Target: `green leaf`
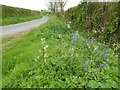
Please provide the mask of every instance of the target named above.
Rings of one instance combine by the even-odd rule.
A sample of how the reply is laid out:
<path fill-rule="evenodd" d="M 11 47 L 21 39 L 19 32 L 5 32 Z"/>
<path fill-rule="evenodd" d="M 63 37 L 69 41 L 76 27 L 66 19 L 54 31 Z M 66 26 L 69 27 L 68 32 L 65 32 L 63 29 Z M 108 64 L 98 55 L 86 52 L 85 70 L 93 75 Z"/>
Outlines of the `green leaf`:
<path fill-rule="evenodd" d="M 98 88 L 99 87 L 99 83 L 96 81 L 92 80 L 88 82 L 88 86 L 91 88 Z"/>

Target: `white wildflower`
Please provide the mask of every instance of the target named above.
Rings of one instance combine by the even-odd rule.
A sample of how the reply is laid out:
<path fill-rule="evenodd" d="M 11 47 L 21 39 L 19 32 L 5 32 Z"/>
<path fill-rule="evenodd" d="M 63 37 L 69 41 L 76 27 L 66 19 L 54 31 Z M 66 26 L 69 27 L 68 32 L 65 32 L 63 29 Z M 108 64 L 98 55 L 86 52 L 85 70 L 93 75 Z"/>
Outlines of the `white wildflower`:
<path fill-rule="evenodd" d="M 70 48 L 73 50 L 74 50 L 74 48 Z"/>
<path fill-rule="evenodd" d="M 95 30 L 93 30 L 93 33 L 97 33 L 97 31 Z"/>
<path fill-rule="evenodd" d="M 44 49 L 48 48 L 48 46 L 47 44 L 44 48 Z"/>
<path fill-rule="evenodd" d="M 43 41 L 42 40 L 42 44 L 45 44 L 47 42 Z"/>
<path fill-rule="evenodd" d="M 70 30 L 70 25 L 68 24 L 67 25 L 67 26 Z"/>
<path fill-rule="evenodd" d="M 44 57 L 46 58 L 47 56 L 45 53 Z"/>
<path fill-rule="evenodd" d="M 41 41 L 45 40 L 45 38 L 41 38 Z"/>

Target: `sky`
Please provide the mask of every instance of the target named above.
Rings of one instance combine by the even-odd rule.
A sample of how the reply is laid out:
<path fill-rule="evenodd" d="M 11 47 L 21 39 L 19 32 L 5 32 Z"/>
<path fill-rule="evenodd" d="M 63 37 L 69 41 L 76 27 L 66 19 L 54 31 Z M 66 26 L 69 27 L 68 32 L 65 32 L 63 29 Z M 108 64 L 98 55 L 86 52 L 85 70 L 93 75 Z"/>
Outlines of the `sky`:
<path fill-rule="evenodd" d="M 40 10 L 38 11 L 43 10 L 47 10 L 47 6 L 48 0 L 0 0 L 0 4 L 11 6 L 16 7 L 24 8 L 34 10 Z M 66 10 L 71 7 L 73 7 L 79 4 L 81 0 L 68 0 L 65 7 L 63 8 Z"/>

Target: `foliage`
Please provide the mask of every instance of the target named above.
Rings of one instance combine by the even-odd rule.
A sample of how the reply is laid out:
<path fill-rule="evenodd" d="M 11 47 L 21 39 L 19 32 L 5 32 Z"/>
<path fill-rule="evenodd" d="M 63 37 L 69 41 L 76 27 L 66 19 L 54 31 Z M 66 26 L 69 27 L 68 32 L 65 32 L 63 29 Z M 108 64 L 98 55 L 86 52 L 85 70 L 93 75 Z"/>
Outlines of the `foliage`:
<path fill-rule="evenodd" d="M 119 22 L 119 18 L 120 14 L 119 10 L 120 2 L 93 2 L 85 3 L 87 2 L 83 2 L 77 6 L 67 10 L 65 13 L 66 19 L 68 24 L 70 24 L 71 28 L 71 29 L 76 30 L 76 29 L 81 32 L 82 31 L 88 32 L 89 33 L 93 35 L 91 36 L 97 37 L 98 40 L 107 44 L 111 47 L 113 47 L 116 51 L 116 47 L 118 48 L 120 36 L 119 37 L 120 29 L 119 24 L 120 26 Z"/>
<path fill-rule="evenodd" d="M 0 25 L 4 25 L 15 24 L 21 22 L 27 21 L 40 18 L 42 17 L 44 13 L 43 13 L 39 11 L 32 10 L 20 8 L 13 7 L 4 5 L 1 5 L 2 9 L 2 19 L 1 17 L 2 23 Z"/>
<path fill-rule="evenodd" d="M 13 43 L 12 47 L 6 50 L 5 51 L 6 47 L 4 47 L 4 42 L 3 45 L 3 52 L 4 50 L 2 65 L 3 65 L 2 70 L 3 76 L 2 74 L 2 79 L 3 83 L 2 84 L 3 88 L 44 88 L 61 88 L 59 87 L 66 88 L 78 88 L 76 87 L 83 88 L 117 88 L 118 78 L 119 76 L 117 72 L 118 72 L 118 66 L 117 61 L 118 55 L 114 53 L 114 51 L 110 48 L 102 43 L 96 41 L 93 37 L 89 37 L 89 34 L 88 34 L 84 32 L 79 33 L 78 31 L 71 32 L 69 29 L 70 27 L 65 24 L 63 20 L 58 18 L 54 16 L 51 16 L 48 22 L 41 26 L 32 30 L 32 31 L 22 38 L 14 43 Z"/>

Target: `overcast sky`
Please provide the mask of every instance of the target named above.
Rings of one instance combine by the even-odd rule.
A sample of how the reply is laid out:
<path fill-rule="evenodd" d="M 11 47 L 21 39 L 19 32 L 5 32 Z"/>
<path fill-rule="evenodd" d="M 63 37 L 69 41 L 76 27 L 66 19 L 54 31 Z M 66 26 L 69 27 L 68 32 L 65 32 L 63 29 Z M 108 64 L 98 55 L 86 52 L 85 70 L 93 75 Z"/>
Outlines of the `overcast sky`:
<path fill-rule="evenodd" d="M 47 10 L 47 1 L 49 0 L 0 0 L 0 4 L 11 6 L 15 7 L 19 7 L 28 9 L 37 10 Z M 66 10 L 71 7 L 73 7 L 79 4 L 81 0 L 68 0 L 66 6 L 65 5 L 65 10 Z"/>

